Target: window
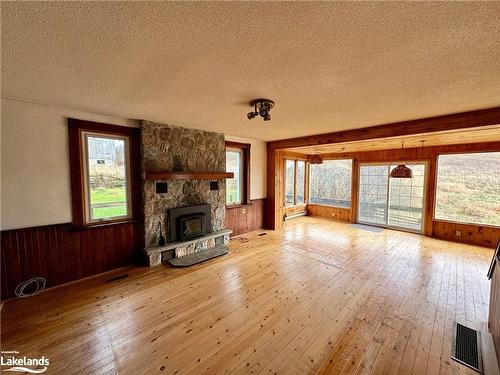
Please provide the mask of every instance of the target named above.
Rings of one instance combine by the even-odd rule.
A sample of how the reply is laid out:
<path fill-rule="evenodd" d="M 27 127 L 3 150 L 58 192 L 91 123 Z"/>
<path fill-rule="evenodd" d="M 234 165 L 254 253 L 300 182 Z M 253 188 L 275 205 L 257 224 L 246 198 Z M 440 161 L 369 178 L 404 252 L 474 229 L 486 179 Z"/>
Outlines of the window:
<path fill-rule="evenodd" d="M 84 167 L 84 184 L 85 218 L 87 223 L 119 218 L 131 218 L 130 182 L 129 167 L 130 162 L 129 155 L 129 139 L 125 136 L 111 136 L 83 131 L 82 136 Z"/>
<path fill-rule="evenodd" d="M 305 203 L 305 168 L 306 164 L 304 160 L 295 160 L 285 159 L 285 206 Z"/>
<path fill-rule="evenodd" d="M 73 218 L 73 225 L 78 226 L 87 226 L 117 222 L 133 219 L 134 215 L 139 215 L 141 200 L 140 196 L 139 141 L 139 129 L 97 123 L 73 119 L 69 119 L 69 139 Z"/>
<path fill-rule="evenodd" d="M 352 170 L 352 160 L 326 160 L 321 164 L 310 164 L 310 176 L 309 203 L 313 203 L 334 206 L 338 207 L 349 208 L 351 204 Z"/>
<path fill-rule="evenodd" d="M 411 231 L 422 232 L 423 225 L 424 198 L 426 165 L 418 162 L 405 165 L 412 170 L 413 178 L 390 178 L 390 172 L 399 163 L 389 163 L 360 165 L 359 175 L 358 214 L 357 218 L 360 223 L 407 229 Z"/>
<path fill-rule="evenodd" d="M 388 226 L 398 227 L 416 231 L 422 231 L 423 227 L 424 195 L 425 197 L 425 180 L 426 164 L 422 163 L 406 164 L 412 171 L 412 178 L 389 178 L 388 215 Z M 397 163 L 389 166 L 390 171 L 397 167 Z"/>
<path fill-rule="evenodd" d="M 305 196 L 304 198 L 305 191 L 304 186 L 305 188 L 305 161 L 301 160 L 297 160 L 296 163 L 296 174 L 297 172 L 296 181 L 296 204 L 305 203 Z"/>
<path fill-rule="evenodd" d="M 295 191 L 294 187 L 295 181 L 295 160 L 285 160 L 286 165 L 285 168 L 286 172 L 285 177 L 285 206 L 294 205 L 295 200 L 294 197 Z"/>
<path fill-rule="evenodd" d="M 500 226 L 500 152 L 442 155 L 438 156 L 435 219 L 467 223 Z"/>
<path fill-rule="evenodd" d="M 226 149 L 226 172 L 234 172 L 234 178 L 226 180 L 226 205 L 242 204 L 241 200 L 243 188 L 242 183 L 243 183 L 242 174 L 243 167 L 242 162 L 243 162 L 242 151 L 241 149 Z"/>
<path fill-rule="evenodd" d="M 250 158 L 250 144 L 241 143 L 226 141 L 226 171 L 234 173 L 234 178 L 226 180 L 226 205 L 233 206 L 248 204 L 250 203 L 250 191 L 249 187 L 250 182 L 249 178 Z"/>

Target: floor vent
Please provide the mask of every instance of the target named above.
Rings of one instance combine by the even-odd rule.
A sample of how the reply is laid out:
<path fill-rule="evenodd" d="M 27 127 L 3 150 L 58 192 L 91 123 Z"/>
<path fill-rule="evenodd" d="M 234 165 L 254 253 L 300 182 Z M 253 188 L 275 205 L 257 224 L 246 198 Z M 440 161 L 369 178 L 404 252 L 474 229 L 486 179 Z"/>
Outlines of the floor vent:
<path fill-rule="evenodd" d="M 453 339 L 452 354 L 451 358 L 456 361 L 482 374 L 483 370 L 481 354 L 481 341 L 480 332 L 455 322 L 454 321 L 453 330 Z"/>

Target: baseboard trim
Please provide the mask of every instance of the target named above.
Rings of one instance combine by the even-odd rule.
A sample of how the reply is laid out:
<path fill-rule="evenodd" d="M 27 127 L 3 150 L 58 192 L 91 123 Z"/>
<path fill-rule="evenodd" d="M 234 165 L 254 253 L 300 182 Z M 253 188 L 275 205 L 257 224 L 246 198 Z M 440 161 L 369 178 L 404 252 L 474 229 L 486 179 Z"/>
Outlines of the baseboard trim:
<path fill-rule="evenodd" d="M 495 346 L 493 339 L 493 337 L 490 333 L 485 331 L 481 331 L 482 354 L 483 362 L 483 367 L 484 375 L 500 375 L 499 363 L 496 355 Z"/>

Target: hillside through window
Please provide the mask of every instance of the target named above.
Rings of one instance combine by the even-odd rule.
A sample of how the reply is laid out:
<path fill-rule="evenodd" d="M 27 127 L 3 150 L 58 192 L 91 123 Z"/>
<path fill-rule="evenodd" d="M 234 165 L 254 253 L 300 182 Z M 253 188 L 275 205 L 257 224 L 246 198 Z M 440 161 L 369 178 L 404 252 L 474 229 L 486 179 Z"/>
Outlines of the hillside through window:
<path fill-rule="evenodd" d="M 438 161 L 435 219 L 467 223 L 500 226 L 500 152 L 440 155 Z"/>

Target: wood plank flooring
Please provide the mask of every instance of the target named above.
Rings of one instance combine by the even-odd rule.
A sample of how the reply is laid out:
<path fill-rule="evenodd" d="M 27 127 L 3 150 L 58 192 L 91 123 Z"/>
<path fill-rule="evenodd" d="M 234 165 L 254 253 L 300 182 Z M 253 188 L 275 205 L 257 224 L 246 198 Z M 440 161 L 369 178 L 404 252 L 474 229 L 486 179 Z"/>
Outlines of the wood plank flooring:
<path fill-rule="evenodd" d="M 17 350 L 21 356 L 50 358 L 49 374 L 310 374 L 474 374 L 474 372 L 450 360 L 453 319 L 480 329 L 487 320 L 489 288 L 486 273 L 493 250 L 443 241 L 413 234 L 388 230 L 378 233 L 319 218 L 303 217 L 290 221 L 279 231 L 259 231 L 234 238 L 230 244 L 230 255 L 186 269 L 161 266 L 151 269 L 137 267 L 126 270 L 130 276 L 110 283 L 101 277 L 53 289 L 30 299 L 6 301 L 1 312 L 2 350 Z"/>

